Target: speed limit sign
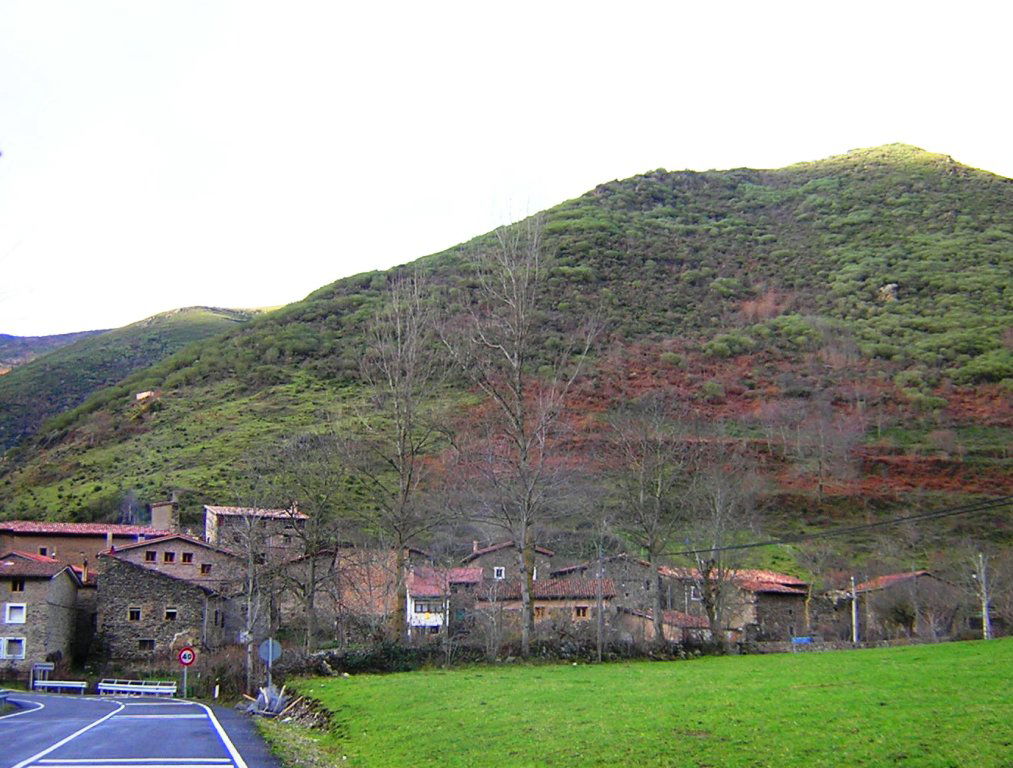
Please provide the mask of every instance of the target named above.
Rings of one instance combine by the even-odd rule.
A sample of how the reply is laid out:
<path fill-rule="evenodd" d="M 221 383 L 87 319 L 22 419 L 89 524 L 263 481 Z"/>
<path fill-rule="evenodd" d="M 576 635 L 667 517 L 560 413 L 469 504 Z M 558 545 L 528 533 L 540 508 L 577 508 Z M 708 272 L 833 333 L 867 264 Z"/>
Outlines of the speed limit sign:
<path fill-rule="evenodd" d="M 192 665 L 196 659 L 196 652 L 194 648 L 190 646 L 186 646 L 181 648 L 178 654 L 179 663 L 185 667 Z"/>

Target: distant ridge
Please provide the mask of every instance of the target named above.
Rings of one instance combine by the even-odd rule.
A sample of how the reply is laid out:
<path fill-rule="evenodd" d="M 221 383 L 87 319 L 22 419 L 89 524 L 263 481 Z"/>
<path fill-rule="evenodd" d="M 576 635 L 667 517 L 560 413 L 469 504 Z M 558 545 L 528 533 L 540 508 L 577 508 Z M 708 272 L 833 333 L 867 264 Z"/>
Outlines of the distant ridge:
<path fill-rule="evenodd" d="M 36 342 L 24 344 L 23 337 L 11 337 L 11 349 L 31 349 L 36 352 L 30 360 L 15 367 L 0 379 L 0 452 L 32 434 L 47 419 L 82 402 L 95 391 L 115 383 L 137 369 L 145 367 L 174 353 L 186 345 L 224 331 L 248 320 L 254 312 L 199 306 L 170 310 L 112 331 L 92 331 L 48 337 L 36 337 Z"/>

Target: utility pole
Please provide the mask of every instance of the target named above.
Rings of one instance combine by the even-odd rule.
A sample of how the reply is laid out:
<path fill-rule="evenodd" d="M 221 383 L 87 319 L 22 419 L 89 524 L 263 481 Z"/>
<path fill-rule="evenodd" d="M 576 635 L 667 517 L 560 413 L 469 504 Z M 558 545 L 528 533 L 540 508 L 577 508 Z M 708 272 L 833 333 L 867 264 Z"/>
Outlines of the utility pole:
<path fill-rule="evenodd" d="M 857 645 L 859 641 L 858 628 L 858 609 L 856 587 L 854 575 L 850 578 L 851 590 L 852 603 L 851 608 L 852 632 L 852 642 Z"/>
<path fill-rule="evenodd" d="M 990 619 L 990 597 L 987 566 L 988 560 L 980 550 L 977 554 L 976 570 L 972 575 L 976 582 L 978 589 L 981 607 L 982 640 L 988 640 L 992 638 L 992 633 Z"/>

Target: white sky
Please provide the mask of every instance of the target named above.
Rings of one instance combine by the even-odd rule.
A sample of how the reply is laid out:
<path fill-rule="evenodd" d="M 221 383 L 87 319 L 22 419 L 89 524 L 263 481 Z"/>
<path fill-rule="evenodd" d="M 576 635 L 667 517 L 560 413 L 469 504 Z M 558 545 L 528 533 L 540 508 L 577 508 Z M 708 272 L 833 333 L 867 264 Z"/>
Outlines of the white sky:
<path fill-rule="evenodd" d="M 1013 175 L 1011 124 L 1011 4 L 996 2 L 660 2 L 370 2 L 193 2 L 0 0 L 0 332 L 35 335 L 123 325 L 163 310 L 197 304 L 240 307 L 286 304 L 342 276 L 413 260 L 584 192 L 599 183 L 656 168 L 774 167 L 898 140 L 1001 174 Z"/>

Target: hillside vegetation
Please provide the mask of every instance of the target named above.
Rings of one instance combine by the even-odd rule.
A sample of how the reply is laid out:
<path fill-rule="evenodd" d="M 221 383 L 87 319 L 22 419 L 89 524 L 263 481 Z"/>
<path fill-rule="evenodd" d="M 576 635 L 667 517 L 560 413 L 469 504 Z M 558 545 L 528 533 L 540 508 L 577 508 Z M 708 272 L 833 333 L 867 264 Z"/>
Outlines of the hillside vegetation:
<path fill-rule="evenodd" d="M 297 692 L 320 701 L 334 716 L 328 730 L 312 730 L 276 722 L 265 722 L 262 729 L 290 768 L 336 764 L 360 767 L 417 766 L 670 766 L 786 768 L 909 766 L 913 768 L 954 768 L 970 765 L 992 768 L 1009 765 L 1009 749 L 1013 734 L 1013 705 L 1005 685 L 1013 669 L 1013 638 L 995 641 L 825 653 L 703 658 L 685 662 L 579 665 L 484 667 L 297 681 Z"/>
<path fill-rule="evenodd" d="M 6 334 L 0 334 L 0 376 L 19 365 L 23 365 L 44 354 L 71 344 L 80 339 L 107 332 L 107 329 L 42 336 L 18 336 Z"/>
<path fill-rule="evenodd" d="M 250 313 L 225 309 L 192 307 L 159 314 L 122 328 L 95 334 L 91 332 L 44 338 L 61 340 L 70 337 L 78 337 L 14 369 L 0 380 L 0 450 L 8 448 L 35 431 L 46 419 L 79 405 L 92 393 L 116 383 L 138 369 L 144 368 L 174 353 L 188 344 L 223 332 L 249 319 Z"/>
<path fill-rule="evenodd" d="M 545 354 L 557 349 L 564 318 L 591 311 L 602 313 L 607 326 L 590 374 L 571 403 L 575 413 L 598 414 L 619 402 L 659 388 L 676 394 L 708 420 L 725 422 L 729 433 L 772 451 L 771 414 L 819 408 L 861 416 L 855 475 L 839 479 L 825 502 L 845 511 L 866 507 L 870 498 L 889 505 L 926 491 L 952 495 L 1008 493 L 1013 329 L 1013 182 L 906 145 L 890 145 L 781 169 L 651 173 L 605 184 L 543 213 L 550 264 L 543 318 Z M 148 499 L 179 489 L 186 507 L 234 501 L 247 483 L 241 459 L 260 448 L 344 419 L 349 404 L 362 400 L 358 368 L 365 342 L 362 329 L 383 296 L 390 274 L 375 272 L 338 280 L 300 301 L 173 354 L 49 421 L 34 439 L 8 455 L 0 473 L 0 501 L 5 516 L 85 518 L 109 514 L 129 488 Z M 469 304 L 476 285 L 470 254 L 490 244 L 490 235 L 414 262 L 432 281 L 431 301 L 447 316 Z M 784 509 L 812 509 L 814 483 L 774 461 L 769 468 Z M 136 404 L 135 391 L 159 390 L 159 397 Z M 445 403 L 460 403 L 460 390 L 450 389 Z"/>

